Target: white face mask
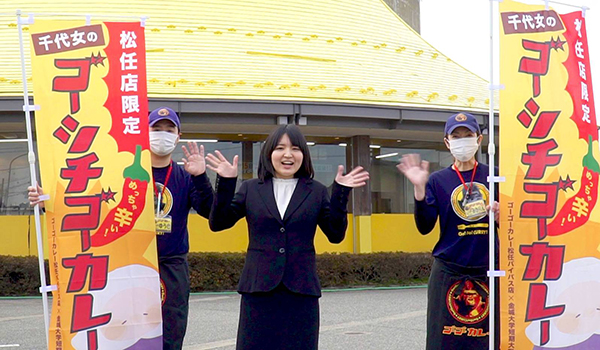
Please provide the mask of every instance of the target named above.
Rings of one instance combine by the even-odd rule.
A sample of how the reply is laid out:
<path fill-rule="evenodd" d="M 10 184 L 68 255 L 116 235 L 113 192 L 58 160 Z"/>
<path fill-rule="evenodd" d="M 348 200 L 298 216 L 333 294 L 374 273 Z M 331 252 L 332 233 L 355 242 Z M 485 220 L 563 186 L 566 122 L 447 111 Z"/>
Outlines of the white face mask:
<path fill-rule="evenodd" d="M 463 162 L 469 161 L 474 156 L 477 151 L 479 147 L 477 140 L 477 137 L 464 137 L 466 138 L 454 139 L 448 140 L 450 147 L 450 152 L 458 161 Z"/>
<path fill-rule="evenodd" d="M 153 153 L 159 156 L 165 156 L 170 154 L 174 151 L 176 146 L 177 134 L 172 133 L 164 131 L 150 131 L 149 135 L 150 143 L 150 148 Z"/>

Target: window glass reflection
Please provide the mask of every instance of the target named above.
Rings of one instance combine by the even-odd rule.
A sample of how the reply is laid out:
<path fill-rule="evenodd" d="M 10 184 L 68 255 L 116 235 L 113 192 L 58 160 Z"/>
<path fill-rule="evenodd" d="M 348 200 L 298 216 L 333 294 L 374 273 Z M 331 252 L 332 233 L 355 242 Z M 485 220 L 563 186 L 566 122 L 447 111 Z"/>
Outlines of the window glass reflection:
<path fill-rule="evenodd" d="M 414 186 L 398 171 L 396 167 L 403 155 L 413 153 L 419 154 L 422 159 L 430 162 L 429 169 L 431 173 L 452 164 L 453 159 L 450 153 L 429 149 L 390 148 L 383 147 L 372 150 L 371 176 L 372 208 L 372 213 L 412 213 L 414 210 Z"/>
<path fill-rule="evenodd" d="M 26 142 L 14 141 L 0 142 L 0 215 L 20 215 L 32 213 L 27 197 L 27 188 L 30 183 L 30 176 L 28 158 L 28 147 Z"/>

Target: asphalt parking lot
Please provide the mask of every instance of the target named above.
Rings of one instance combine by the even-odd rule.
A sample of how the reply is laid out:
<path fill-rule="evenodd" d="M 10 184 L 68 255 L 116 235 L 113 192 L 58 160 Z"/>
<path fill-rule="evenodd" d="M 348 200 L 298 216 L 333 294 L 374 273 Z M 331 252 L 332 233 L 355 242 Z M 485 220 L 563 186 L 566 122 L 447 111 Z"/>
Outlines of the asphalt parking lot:
<path fill-rule="evenodd" d="M 345 350 L 424 349 L 426 329 L 426 288 L 403 288 L 401 289 L 378 289 L 331 291 L 325 291 L 320 301 L 321 313 L 321 322 L 319 348 L 326 350 Z M 184 345 L 185 350 L 235 349 L 235 341 L 239 311 L 240 297 L 234 293 L 226 293 L 210 294 L 194 294 L 190 299 L 190 312 L 188 328 Z M 16 299 L 0 299 L 0 349 L 20 350 L 31 349 L 44 349 L 45 340 L 41 298 L 18 298 Z"/>

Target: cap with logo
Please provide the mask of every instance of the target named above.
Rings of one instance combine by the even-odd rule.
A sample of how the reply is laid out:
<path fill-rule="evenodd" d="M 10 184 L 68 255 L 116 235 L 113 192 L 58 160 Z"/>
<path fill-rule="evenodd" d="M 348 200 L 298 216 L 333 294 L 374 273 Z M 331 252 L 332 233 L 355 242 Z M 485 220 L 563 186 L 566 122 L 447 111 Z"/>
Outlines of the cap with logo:
<path fill-rule="evenodd" d="M 149 125 L 152 126 L 161 120 L 168 120 L 172 122 L 177 126 L 178 130 L 181 130 L 179 117 L 176 112 L 172 109 L 168 107 L 159 107 L 151 112 L 149 116 Z"/>
<path fill-rule="evenodd" d="M 471 131 L 479 134 L 481 133 L 478 121 L 474 116 L 469 113 L 464 112 L 460 112 L 449 117 L 445 125 L 445 135 L 451 134 L 456 128 L 461 127 L 465 127 Z"/>

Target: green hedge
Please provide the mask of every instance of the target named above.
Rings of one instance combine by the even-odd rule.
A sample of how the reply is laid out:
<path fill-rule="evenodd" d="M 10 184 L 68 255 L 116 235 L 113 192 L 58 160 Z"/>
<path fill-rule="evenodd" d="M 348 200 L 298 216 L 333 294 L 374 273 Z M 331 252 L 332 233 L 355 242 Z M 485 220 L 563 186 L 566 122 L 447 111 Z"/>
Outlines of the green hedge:
<path fill-rule="evenodd" d="M 22 257 L 6 256 L 0 255 L 0 296 L 39 295 L 40 279 L 38 260 L 37 257 Z M 47 276 L 49 276 L 48 269 L 48 261 L 46 261 L 45 267 Z M 50 283 L 48 277 L 46 277 L 48 285 Z"/>
<path fill-rule="evenodd" d="M 321 254 L 317 256 L 317 269 L 323 288 L 331 288 L 423 284 L 429 275 L 432 262 L 431 253 L 400 253 L 343 254 Z M 244 264 L 245 253 L 189 253 L 191 292 L 218 291 L 228 291 L 235 290 Z M 38 289 L 40 284 L 38 262 L 36 257 L 22 257 L 0 256 L 0 296 L 33 295 L 39 295 Z M 48 276 L 47 261 L 46 272 Z"/>
<path fill-rule="evenodd" d="M 384 286 L 401 285 L 424 284 L 429 276 L 433 259 L 430 253 L 401 253 L 339 254 L 322 254 L 317 257 L 317 271 L 323 288 L 353 287 L 362 286 Z"/>

